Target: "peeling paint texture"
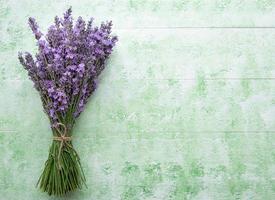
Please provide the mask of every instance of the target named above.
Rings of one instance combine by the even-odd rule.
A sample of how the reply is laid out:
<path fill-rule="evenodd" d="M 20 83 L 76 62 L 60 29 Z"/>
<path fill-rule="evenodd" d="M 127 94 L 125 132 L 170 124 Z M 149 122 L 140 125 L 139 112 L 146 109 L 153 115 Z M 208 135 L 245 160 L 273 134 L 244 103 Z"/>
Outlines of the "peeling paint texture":
<path fill-rule="evenodd" d="M 39 200 L 54 199 L 39 191 L 35 186 L 44 164 L 52 138 L 49 123 L 43 111 L 39 97 L 17 59 L 17 52 L 24 50 L 36 51 L 35 41 L 26 23 L 29 16 L 35 17 L 44 32 L 55 16 L 60 15 L 71 5 L 75 18 L 80 15 L 86 19 L 90 16 L 94 17 L 96 22 L 112 19 L 114 24 L 114 33 L 119 36 L 119 41 L 100 79 L 98 89 L 92 97 L 74 130 L 74 145 L 80 155 L 89 187 L 68 195 L 65 199 L 74 200 L 230 200 L 236 199 L 265 200 L 275 200 L 275 0 L 269 0 L 80 0 L 49 0 L 45 1 L 33 0 L 0 0 L 0 200 Z"/>

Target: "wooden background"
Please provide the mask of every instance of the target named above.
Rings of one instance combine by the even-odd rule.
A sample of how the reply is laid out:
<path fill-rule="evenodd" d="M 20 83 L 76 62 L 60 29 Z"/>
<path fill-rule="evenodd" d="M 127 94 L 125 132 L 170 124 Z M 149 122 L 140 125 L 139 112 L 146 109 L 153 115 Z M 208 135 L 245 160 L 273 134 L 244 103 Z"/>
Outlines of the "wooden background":
<path fill-rule="evenodd" d="M 269 200 L 275 199 L 275 65 L 275 0 L 80 0 L 74 1 L 0 0 L 0 200 L 45 200 L 50 198 L 36 189 L 35 185 L 47 156 L 51 138 L 49 124 L 44 113 L 38 96 L 17 58 L 17 52 L 27 50 L 35 53 L 37 47 L 27 23 L 28 17 L 34 16 L 44 32 L 51 23 L 55 15 L 60 15 L 71 5 L 75 16 L 94 17 L 96 22 L 112 19 L 114 24 L 114 33 L 119 36 L 119 41 L 100 80 L 99 86 L 79 120 L 74 131 L 74 144 L 81 157 L 89 188 L 69 195 L 65 199 L 78 200 L 157 200 L 213 199 L 222 200 L 240 199 Z"/>

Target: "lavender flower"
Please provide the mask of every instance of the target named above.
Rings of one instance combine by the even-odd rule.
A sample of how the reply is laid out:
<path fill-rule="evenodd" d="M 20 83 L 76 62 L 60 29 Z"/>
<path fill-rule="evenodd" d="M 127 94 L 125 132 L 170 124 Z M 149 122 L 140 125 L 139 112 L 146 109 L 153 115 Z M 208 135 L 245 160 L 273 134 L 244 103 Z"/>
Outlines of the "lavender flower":
<path fill-rule="evenodd" d="M 35 35 L 35 38 L 38 40 L 41 38 L 42 34 L 39 30 L 38 26 L 34 18 L 30 17 L 29 20 L 29 25 Z"/>
<path fill-rule="evenodd" d="M 34 86 L 39 93 L 41 98 L 43 107 L 50 120 L 53 133 L 53 142 L 42 174 L 38 181 L 39 187 L 50 195 L 62 195 L 68 192 L 82 187 L 85 183 L 85 179 L 79 159 L 79 157 L 73 147 L 71 141 L 72 129 L 76 119 L 84 109 L 88 99 L 97 87 L 98 77 L 104 68 L 107 59 L 111 53 L 117 41 L 117 37 L 111 35 L 112 22 L 107 22 L 103 23 L 98 27 L 94 26 L 92 17 L 87 23 L 80 17 L 73 24 L 72 11 L 70 7 L 64 14 L 63 18 L 55 17 L 53 25 L 48 28 L 48 32 L 43 36 L 34 18 L 29 18 L 29 25 L 37 41 L 38 51 L 34 57 L 29 52 L 18 54 L 19 61 L 28 72 L 30 79 L 34 82 Z"/>
<path fill-rule="evenodd" d="M 43 106 L 53 125 L 59 122 L 66 123 L 71 126 L 83 110 L 88 99 L 96 88 L 97 79 L 104 67 L 105 63 L 117 41 L 117 37 L 111 35 L 111 29 L 112 25 L 111 21 L 103 23 L 98 27 L 93 26 L 93 19 L 89 20 L 87 26 L 84 20 L 80 16 L 73 25 L 73 19 L 71 15 L 72 11 L 70 7 L 64 14 L 63 18 L 55 17 L 54 25 L 49 27 L 48 32 L 45 36 L 41 33 L 37 24 L 34 18 L 29 18 L 29 25 L 36 38 L 38 47 L 38 52 L 35 56 L 35 61 L 30 53 L 18 54 L 20 62 L 28 72 L 30 78 L 34 83 L 35 87 L 39 92 L 43 100 Z M 73 116 L 70 121 L 65 121 L 68 114 Z"/>

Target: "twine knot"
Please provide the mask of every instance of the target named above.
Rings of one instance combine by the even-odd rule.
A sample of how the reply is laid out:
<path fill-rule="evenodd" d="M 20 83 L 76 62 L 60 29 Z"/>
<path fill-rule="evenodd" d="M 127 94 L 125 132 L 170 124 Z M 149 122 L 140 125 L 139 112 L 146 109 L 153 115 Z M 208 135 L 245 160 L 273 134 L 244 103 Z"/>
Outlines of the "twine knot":
<path fill-rule="evenodd" d="M 69 136 L 65 136 L 65 134 L 64 134 L 60 136 L 55 136 L 54 135 L 53 140 L 63 142 L 63 143 L 69 141 L 73 140 L 71 139 L 73 138 Z"/>
<path fill-rule="evenodd" d="M 72 145 L 69 143 L 68 142 L 72 140 L 72 137 L 71 136 L 67 136 L 67 130 L 66 126 L 62 123 L 57 123 L 55 127 L 56 129 L 59 134 L 59 136 L 55 136 L 54 135 L 53 140 L 58 141 L 60 141 L 60 144 L 58 156 L 58 166 L 60 170 L 61 168 L 61 163 L 60 158 L 62 149 L 64 145 L 66 145 L 73 149 Z M 64 130 L 63 133 L 58 127 L 58 126 L 62 126 Z"/>

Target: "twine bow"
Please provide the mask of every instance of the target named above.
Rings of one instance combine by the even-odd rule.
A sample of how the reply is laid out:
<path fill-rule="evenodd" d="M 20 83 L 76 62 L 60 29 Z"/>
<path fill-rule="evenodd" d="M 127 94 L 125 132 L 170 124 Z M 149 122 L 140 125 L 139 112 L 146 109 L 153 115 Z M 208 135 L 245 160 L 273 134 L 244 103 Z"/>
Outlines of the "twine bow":
<path fill-rule="evenodd" d="M 73 139 L 69 136 L 67 136 L 67 130 L 66 126 L 62 123 L 58 123 L 56 124 L 56 128 L 57 132 L 61 135 L 59 136 L 55 136 L 54 135 L 53 140 L 58 141 L 60 141 L 60 144 L 58 156 L 58 163 L 59 169 L 61 169 L 61 165 L 60 158 L 62 149 L 64 145 L 66 145 L 73 149 L 72 145 L 69 143 L 67 143 Z M 58 127 L 58 126 L 62 126 L 64 130 L 63 133 Z"/>

